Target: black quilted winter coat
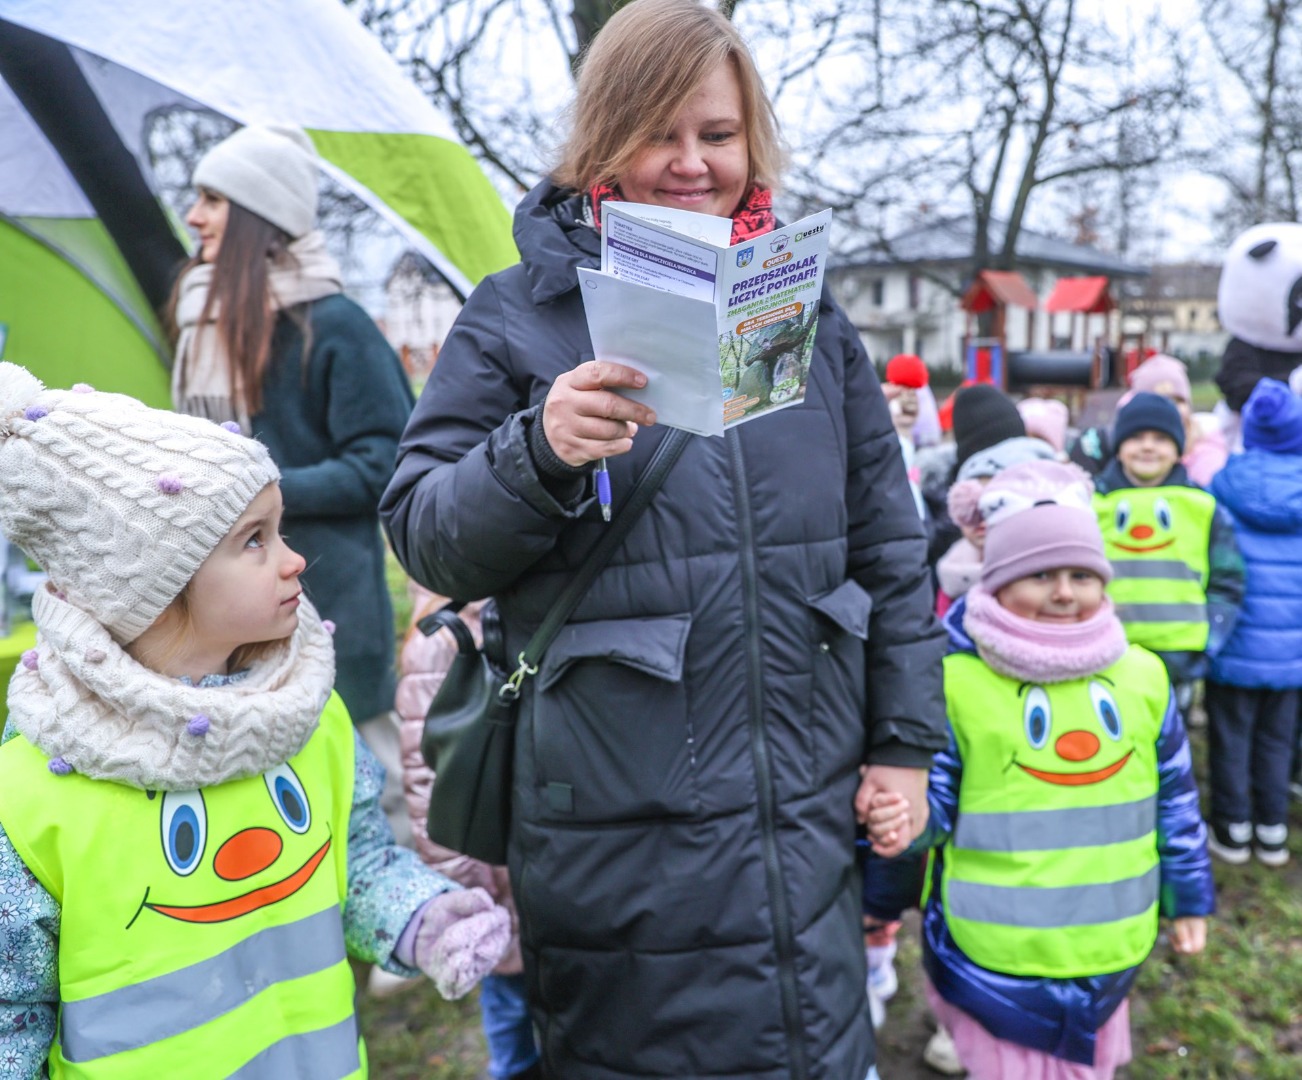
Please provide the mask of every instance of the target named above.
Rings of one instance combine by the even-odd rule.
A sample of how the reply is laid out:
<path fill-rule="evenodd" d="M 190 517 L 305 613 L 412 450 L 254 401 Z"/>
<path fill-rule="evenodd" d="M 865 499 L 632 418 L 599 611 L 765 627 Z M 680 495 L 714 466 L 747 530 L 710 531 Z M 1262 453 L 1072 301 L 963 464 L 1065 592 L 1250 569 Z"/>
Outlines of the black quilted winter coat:
<path fill-rule="evenodd" d="M 933 616 L 924 540 L 889 415 L 867 356 L 842 311 L 824 297 L 806 401 L 713 438 L 694 437 L 646 513 L 595 583 L 527 686 L 518 725 L 510 869 L 521 918 L 526 973 L 548 1076 L 568 1080 L 644 1080 L 649 1077 L 862 1080 L 873 1063 L 854 851 L 853 797 L 864 761 L 923 767 L 946 742 L 941 667 L 945 643 Z M 401 445 L 397 470 L 381 507 L 399 558 L 417 580 L 444 595 L 498 597 L 510 656 L 516 656 L 604 527 L 586 481 L 560 498 L 542 481 L 528 446 L 552 379 L 592 356 L 574 269 L 597 264 L 598 234 L 576 219 L 577 203 L 545 182 L 524 200 L 515 220 L 523 263 L 485 280 L 475 291 L 448 337 Z M 666 431 L 641 429 L 631 453 L 609 460 L 616 512 Z"/>

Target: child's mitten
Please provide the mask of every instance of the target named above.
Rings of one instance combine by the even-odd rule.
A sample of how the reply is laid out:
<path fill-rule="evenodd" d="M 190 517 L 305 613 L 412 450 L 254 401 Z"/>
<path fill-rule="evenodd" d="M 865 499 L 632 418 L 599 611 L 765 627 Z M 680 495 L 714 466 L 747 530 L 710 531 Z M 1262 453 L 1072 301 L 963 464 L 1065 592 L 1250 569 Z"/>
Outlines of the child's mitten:
<path fill-rule="evenodd" d="M 508 947 L 511 935 L 510 917 L 506 909 L 496 904 L 483 888 L 445 892 L 427 903 L 422 912 L 415 943 L 416 966 L 433 980 L 440 994 L 449 1001 L 461 998 L 498 964 Z"/>

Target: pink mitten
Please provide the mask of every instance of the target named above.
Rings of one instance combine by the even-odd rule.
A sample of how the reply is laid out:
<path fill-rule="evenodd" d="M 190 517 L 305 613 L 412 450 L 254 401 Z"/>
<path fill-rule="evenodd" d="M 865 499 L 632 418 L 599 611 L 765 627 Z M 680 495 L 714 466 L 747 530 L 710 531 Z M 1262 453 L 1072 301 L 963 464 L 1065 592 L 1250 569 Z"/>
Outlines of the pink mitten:
<path fill-rule="evenodd" d="M 433 980 L 439 992 L 445 999 L 456 1000 L 467 993 L 498 964 L 509 946 L 511 934 L 510 916 L 506 909 L 496 904 L 483 888 L 446 892 L 430 901 L 424 908 L 415 943 L 415 964 Z"/>

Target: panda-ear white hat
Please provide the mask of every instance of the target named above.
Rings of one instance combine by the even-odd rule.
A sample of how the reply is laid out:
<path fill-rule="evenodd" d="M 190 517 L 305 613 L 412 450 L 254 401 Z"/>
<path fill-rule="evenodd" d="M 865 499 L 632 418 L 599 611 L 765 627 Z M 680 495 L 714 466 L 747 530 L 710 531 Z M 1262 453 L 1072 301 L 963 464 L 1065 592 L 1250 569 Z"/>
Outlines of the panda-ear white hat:
<path fill-rule="evenodd" d="M 308 233 L 315 223 L 318 203 L 318 158 L 310 138 L 302 128 L 291 125 L 247 125 L 208 152 L 200 161 L 193 175 L 194 185 L 219 194 L 277 226 L 296 240 Z"/>

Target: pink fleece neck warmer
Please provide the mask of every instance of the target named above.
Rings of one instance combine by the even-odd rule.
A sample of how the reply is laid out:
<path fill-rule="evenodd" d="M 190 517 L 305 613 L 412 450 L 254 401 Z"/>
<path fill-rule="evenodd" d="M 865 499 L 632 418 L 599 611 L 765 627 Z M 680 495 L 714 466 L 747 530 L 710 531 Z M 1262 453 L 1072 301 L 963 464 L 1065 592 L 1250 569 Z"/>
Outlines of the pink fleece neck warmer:
<path fill-rule="evenodd" d="M 1088 676 L 1106 668 L 1120 659 L 1128 647 L 1122 625 L 1115 615 L 1111 599 L 1105 596 L 1100 610 L 1088 619 L 1072 624 L 1042 623 L 1016 615 L 1002 607 L 991 593 L 979 582 L 968 591 L 963 627 L 976 645 L 980 656 L 992 669 L 1006 676 L 1041 683 L 1055 683 Z"/>

